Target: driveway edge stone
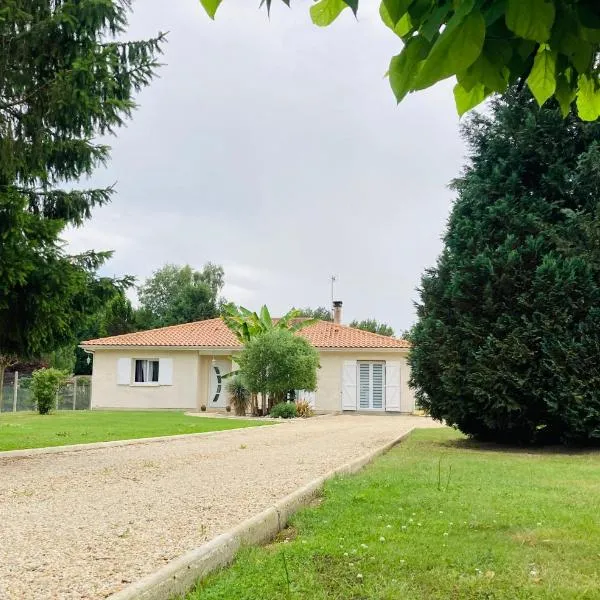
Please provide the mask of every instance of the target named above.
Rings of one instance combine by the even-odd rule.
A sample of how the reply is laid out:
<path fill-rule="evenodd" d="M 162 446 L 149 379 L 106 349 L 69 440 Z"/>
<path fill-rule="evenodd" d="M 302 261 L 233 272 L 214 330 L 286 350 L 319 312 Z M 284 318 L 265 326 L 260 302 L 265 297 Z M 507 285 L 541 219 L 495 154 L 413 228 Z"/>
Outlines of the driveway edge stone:
<path fill-rule="evenodd" d="M 196 582 L 216 570 L 230 564 L 241 546 L 261 544 L 273 539 L 278 532 L 285 528 L 290 517 L 301 508 L 307 506 L 318 494 L 326 481 L 337 475 L 356 473 L 378 456 L 384 454 L 407 437 L 416 428 L 413 427 L 400 436 L 354 460 L 334 469 L 304 485 L 260 513 L 244 521 L 235 527 L 175 559 L 163 567 L 116 593 L 108 596 L 106 600 L 172 600 L 179 594 L 183 594 L 190 590 Z"/>

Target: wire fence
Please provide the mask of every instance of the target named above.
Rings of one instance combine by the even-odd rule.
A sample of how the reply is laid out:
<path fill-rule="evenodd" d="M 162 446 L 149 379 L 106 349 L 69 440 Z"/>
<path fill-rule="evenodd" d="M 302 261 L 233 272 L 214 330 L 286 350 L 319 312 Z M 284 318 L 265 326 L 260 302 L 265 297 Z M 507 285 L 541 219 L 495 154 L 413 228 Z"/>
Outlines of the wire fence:
<path fill-rule="evenodd" d="M 31 391 L 31 383 L 32 379 L 30 375 L 20 375 L 16 373 L 5 373 L 2 398 L 0 405 L 0 412 L 7 412 L 31 411 L 36 410 L 35 403 Z M 57 395 L 56 410 L 89 410 L 91 403 L 91 376 L 76 376 L 69 379 L 65 385 L 61 387 Z"/>

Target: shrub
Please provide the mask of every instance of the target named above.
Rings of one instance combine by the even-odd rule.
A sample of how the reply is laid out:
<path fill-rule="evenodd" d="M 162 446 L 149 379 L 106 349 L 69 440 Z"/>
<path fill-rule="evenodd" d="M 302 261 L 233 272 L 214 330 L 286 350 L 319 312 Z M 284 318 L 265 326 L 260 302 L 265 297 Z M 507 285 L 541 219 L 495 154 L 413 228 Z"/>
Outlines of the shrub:
<path fill-rule="evenodd" d="M 435 267 L 427 271 L 422 280 L 417 324 L 411 335 L 412 348 L 409 359 L 420 405 L 434 417 L 478 439 L 514 443 L 600 444 L 600 364 L 598 357 L 600 322 L 600 123 L 582 123 L 573 114 L 564 118 L 552 104 L 540 109 L 528 94 L 512 92 L 493 103 L 491 116 L 474 116 L 464 131 L 472 151 L 470 163 L 453 187 L 458 193 L 444 239 L 444 249 Z"/>
<path fill-rule="evenodd" d="M 297 416 L 297 407 L 295 403 L 291 402 L 281 402 L 272 407 L 270 412 L 270 416 L 274 418 L 281 418 L 286 419 L 293 418 Z"/>
<path fill-rule="evenodd" d="M 56 403 L 57 394 L 61 386 L 65 384 L 67 379 L 67 374 L 60 370 L 52 368 L 35 370 L 32 375 L 32 382 L 31 387 L 33 398 L 39 414 L 44 415 L 49 413 Z"/>
<path fill-rule="evenodd" d="M 290 390 L 297 389 L 314 390 L 316 386 L 319 355 L 315 348 L 304 338 L 295 335 L 288 330 L 274 329 L 258 336 L 248 342 L 236 360 L 244 375 L 244 382 L 247 388 L 253 393 L 266 394 L 277 400 L 283 400 Z"/>
<path fill-rule="evenodd" d="M 245 416 L 250 397 L 250 393 L 245 386 L 242 378 L 240 374 L 231 376 L 227 379 L 226 386 L 227 391 L 230 397 L 230 401 L 234 408 L 235 414 L 239 416 Z"/>
<path fill-rule="evenodd" d="M 204 412 L 207 410 L 206 404 L 205 406 L 204 404 L 200 406 L 201 411 Z"/>
<path fill-rule="evenodd" d="M 314 412 L 308 401 L 304 400 L 300 400 L 296 402 L 296 411 L 298 417 L 306 418 L 314 416 Z"/>

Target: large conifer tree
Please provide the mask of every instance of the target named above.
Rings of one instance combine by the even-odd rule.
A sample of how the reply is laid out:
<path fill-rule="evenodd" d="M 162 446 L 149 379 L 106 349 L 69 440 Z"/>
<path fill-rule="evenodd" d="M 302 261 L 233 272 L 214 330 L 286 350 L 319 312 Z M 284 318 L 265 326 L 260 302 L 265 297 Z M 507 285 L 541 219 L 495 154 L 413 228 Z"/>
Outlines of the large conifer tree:
<path fill-rule="evenodd" d="M 412 335 L 412 381 L 421 404 L 434 416 L 478 438 L 512 442 L 600 443 L 600 249 L 599 222 L 600 194 L 600 123 L 584 123 L 571 115 L 564 121 L 557 107 L 539 108 L 526 92 L 513 92 L 494 102 L 490 116 L 474 116 L 463 129 L 472 153 L 464 174 L 453 184 L 458 196 L 450 217 L 443 251 L 436 266 L 423 276 L 417 324 Z"/>
<path fill-rule="evenodd" d="M 97 141 L 98 136 L 114 132 L 130 115 L 135 106 L 133 95 L 151 81 L 156 67 L 162 36 L 150 40 L 122 42 L 116 40 L 125 32 L 130 0 L 5 0 L 0 7 L 0 380 L 5 366 L 15 356 L 24 357 L 50 351 L 70 341 L 87 315 L 93 314 L 114 290 L 114 281 L 97 276 L 97 270 L 110 254 L 89 252 L 79 256 L 68 256 L 59 238 L 66 225 L 78 226 L 90 217 L 92 209 L 109 201 L 113 189 L 80 189 L 75 183 L 109 158 L 109 147 Z"/>

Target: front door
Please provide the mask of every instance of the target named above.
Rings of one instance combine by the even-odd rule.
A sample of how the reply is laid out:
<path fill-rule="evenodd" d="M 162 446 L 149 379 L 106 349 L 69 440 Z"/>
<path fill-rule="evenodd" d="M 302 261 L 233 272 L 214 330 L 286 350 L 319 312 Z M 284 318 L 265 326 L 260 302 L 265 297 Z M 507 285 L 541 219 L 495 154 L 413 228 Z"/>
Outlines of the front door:
<path fill-rule="evenodd" d="M 359 410 L 385 410 L 385 364 L 382 362 L 358 362 L 358 406 Z"/>
<path fill-rule="evenodd" d="M 210 366 L 210 383 L 208 404 L 208 408 L 225 408 L 227 404 L 227 395 L 225 389 L 225 379 L 222 377 L 229 371 L 229 363 L 225 361 L 213 361 Z"/>

